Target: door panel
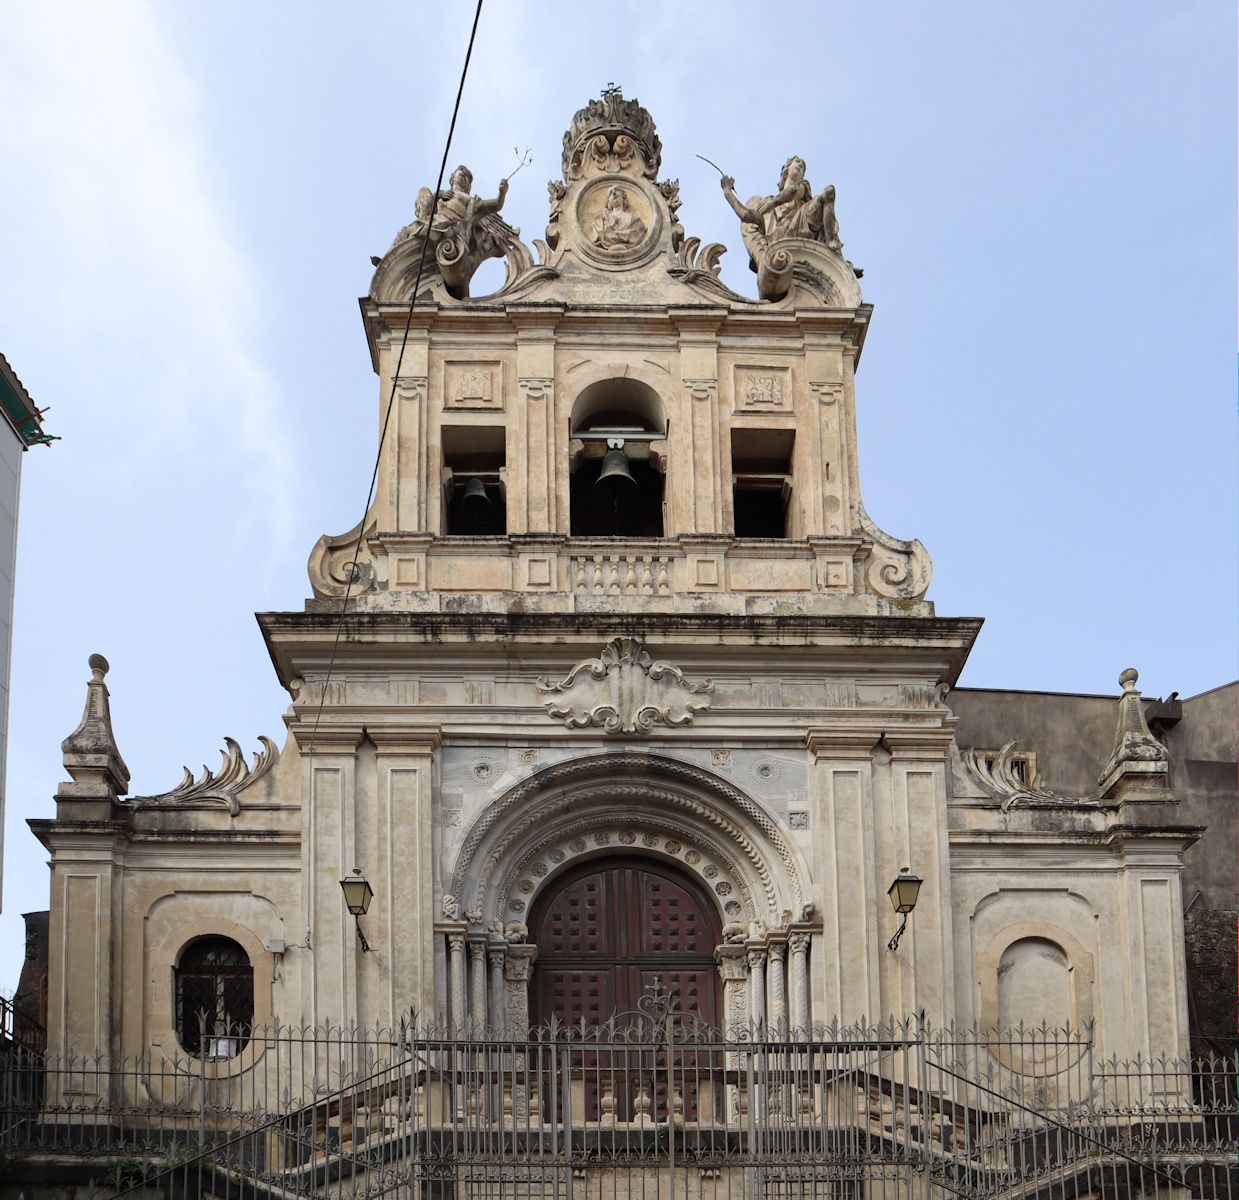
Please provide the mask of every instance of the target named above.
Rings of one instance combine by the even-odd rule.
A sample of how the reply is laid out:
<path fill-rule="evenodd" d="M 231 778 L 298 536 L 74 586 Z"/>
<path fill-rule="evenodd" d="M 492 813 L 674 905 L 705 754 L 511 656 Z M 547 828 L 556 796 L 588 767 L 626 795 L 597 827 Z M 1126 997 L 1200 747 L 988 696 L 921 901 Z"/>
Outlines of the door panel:
<path fill-rule="evenodd" d="M 689 878 L 662 864 L 630 860 L 598 863 L 567 877 L 540 900 L 531 916 L 531 939 L 538 947 L 535 1021 L 546 1021 L 553 1015 L 564 1021 L 596 1023 L 638 1009 L 638 1000 L 652 989 L 656 975 L 663 990 L 676 993 L 676 1009 L 715 1024 L 718 1016 L 718 977 L 713 955 L 722 937 L 718 916 L 710 899 Z"/>
<path fill-rule="evenodd" d="M 663 864 L 634 859 L 594 863 L 551 884 L 530 915 L 531 939 L 538 948 L 532 991 L 535 1023 L 546 1023 L 552 1016 L 569 1024 L 599 1025 L 614 1017 L 637 1012 L 639 999 L 652 992 L 657 977 L 661 991 L 673 994 L 675 1008 L 689 1024 L 693 1018 L 718 1026 L 720 984 L 713 952 L 721 940 L 720 922 L 711 898 L 690 878 Z M 668 1119 L 666 1049 L 652 1041 L 617 1049 L 586 1043 L 570 1050 L 573 1072 L 580 1072 L 586 1120 L 598 1119 L 602 1087 L 611 1087 L 620 1119 L 630 1119 L 638 1092 L 645 1089 L 655 1121 Z M 694 1056 L 709 1052 L 682 1046 L 675 1054 L 675 1089 L 681 1096 L 685 1120 L 696 1120 L 698 1101 L 696 1078 L 701 1065 Z"/>

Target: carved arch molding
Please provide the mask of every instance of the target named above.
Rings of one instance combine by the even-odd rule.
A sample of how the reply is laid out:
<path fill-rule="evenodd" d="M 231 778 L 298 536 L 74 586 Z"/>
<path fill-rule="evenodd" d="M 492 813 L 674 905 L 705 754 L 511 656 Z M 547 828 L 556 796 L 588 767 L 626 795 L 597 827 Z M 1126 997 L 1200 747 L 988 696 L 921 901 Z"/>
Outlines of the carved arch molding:
<path fill-rule="evenodd" d="M 774 819 L 752 798 L 706 770 L 658 755 L 625 753 L 589 756 L 548 767 L 508 791 L 478 819 L 463 843 L 452 877 L 452 894 L 460 899 L 470 920 L 498 934 L 513 922 L 524 924 L 532 903 L 546 882 L 573 864 L 601 855 L 638 853 L 673 862 L 694 876 L 716 901 L 724 923 L 761 923 L 772 928 L 805 919 L 809 901 L 807 868 Z"/>

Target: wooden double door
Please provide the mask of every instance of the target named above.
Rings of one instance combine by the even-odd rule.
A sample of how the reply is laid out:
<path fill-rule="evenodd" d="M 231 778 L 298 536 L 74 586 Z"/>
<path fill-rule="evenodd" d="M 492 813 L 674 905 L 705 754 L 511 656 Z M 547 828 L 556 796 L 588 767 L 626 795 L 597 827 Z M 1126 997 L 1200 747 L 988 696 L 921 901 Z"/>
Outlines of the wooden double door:
<path fill-rule="evenodd" d="M 638 999 L 652 991 L 656 976 L 664 992 L 671 992 L 676 1010 L 714 1025 L 719 1025 L 719 979 L 713 954 L 722 937 L 716 906 L 692 878 L 670 866 L 649 859 L 596 860 L 554 882 L 531 913 L 530 934 L 538 949 L 533 993 L 535 1021 L 545 1022 L 553 1016 L 568 1022 L 596 1025 L 638 1010 Z"/>

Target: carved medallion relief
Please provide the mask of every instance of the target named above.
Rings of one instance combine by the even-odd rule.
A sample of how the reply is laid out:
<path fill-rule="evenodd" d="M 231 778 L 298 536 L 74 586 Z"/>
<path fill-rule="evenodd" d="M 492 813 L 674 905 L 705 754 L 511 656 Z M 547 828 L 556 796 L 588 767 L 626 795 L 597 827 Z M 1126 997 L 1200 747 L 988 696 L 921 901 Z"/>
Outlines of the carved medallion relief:
<path fill-rule="evenodd" d="M 641 186 L 629 178 L 611 175 L 596 178 L 580 190 L 575 207 L 575 216 L 579 234 L 576 243 L 585 256 L 597 265 L 605 268 L 630 269 L 656 250 L 662 216 Z"/>

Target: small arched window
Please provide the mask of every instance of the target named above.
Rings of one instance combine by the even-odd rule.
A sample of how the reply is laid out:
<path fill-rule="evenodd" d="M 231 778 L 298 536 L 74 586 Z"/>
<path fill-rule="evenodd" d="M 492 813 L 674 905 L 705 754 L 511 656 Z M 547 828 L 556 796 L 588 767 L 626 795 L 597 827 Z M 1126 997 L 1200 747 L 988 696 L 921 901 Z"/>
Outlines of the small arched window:
<path fill-rule="evenodd" d="M 254 990 L 253 969 L 245 950 L 235 941 L 222 937 L 203 937 L 189 944 L 182 953 L 175 972 L 176 1026 L 181 1045 L 188 1052 L 218 1058 L 234 1057 L 248 1043 L 254 1014 Z"/>

